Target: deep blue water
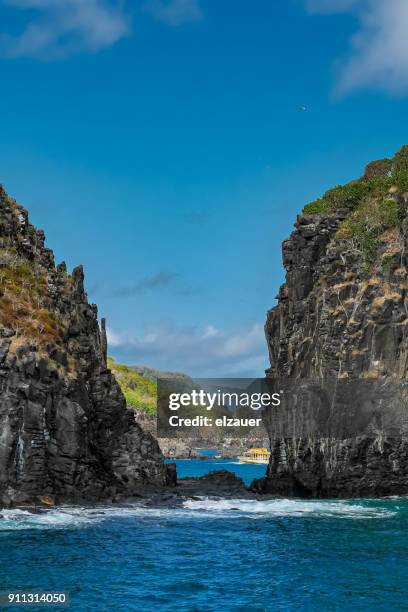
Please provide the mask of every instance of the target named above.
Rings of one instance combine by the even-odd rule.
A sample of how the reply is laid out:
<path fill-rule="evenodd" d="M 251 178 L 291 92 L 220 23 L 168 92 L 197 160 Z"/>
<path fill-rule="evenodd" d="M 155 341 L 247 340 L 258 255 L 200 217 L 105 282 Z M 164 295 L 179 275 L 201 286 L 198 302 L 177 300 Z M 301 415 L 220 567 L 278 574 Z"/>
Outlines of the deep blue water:
<path fill-rule="evenodd" d="M 199 454 L 204 456 L 208 456 L 210 457 L 218 454 L 220 450 L 216 449 L 196 449 Z"/>
<path fill-rule="evenodd" d="M 71 610 L 128 610 L 172 612 L 306 610 L 408 610 L 408 499 L 337 501 L 305 501 L 295 500 L 245 501 L 241 500 L 217 501 L 205 498 L 188 502 L 179 510 L 145 509 L 138 507 L 60 508 L 35 516 L 20 510 L 5 510 L 0 525 L 0 590 L 15 589 L 68 590 L 71 594 Z"/>

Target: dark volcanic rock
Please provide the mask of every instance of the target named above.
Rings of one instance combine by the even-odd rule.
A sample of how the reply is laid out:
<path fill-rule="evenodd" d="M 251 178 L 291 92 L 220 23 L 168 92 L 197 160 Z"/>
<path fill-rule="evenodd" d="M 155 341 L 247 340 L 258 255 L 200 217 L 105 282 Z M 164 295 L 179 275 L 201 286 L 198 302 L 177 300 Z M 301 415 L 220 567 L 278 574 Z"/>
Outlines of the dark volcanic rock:
<path fill-rule="evenodd" d="M 146 483 L 161 485 L 167 481 L 166 469 L 157 443 L 150 434 L 145 434 L 135 421 L 133 411 L 127 410 L 124 398 L 106 363 L 106 335 L 99 330 L 96 305 L 89 305 L 83 286 L 84 276 L 80 266 L 69 275 L 64 264 L 55 267 L 53 253 L 44 246 L 44 234 L 29 223 L 27 212 L 0 189 L 0 504 L 30 503 L 41 497 L 64 501 L 98 500 L 109 499 L 118 494 L 131 494 Z"/>
<path fill-rule="evenodd" d="M 276 440 L 268 477 L 255 480 L 251 483 L 250 489 L 257 493 L 309 498 L 334 498 L 377 497 L 408 494 L 408 441 L 401 439 L 393 439 L 385 435 L 382 447 L 378 437 L 360 436 L 350 439 L 292 439 Z M 288 460 L 281 459 L 284 454 Z"/>
<path fill-rule="evenodd" d="M 408 315 L 407 300 L 408 278 L 408 221 L 401 176 L 407 177 L 407 146 L 386 167 L 392 169 L 374 179 L 370 174 L 332 193 L 308 207 L 314 214 L 299 214 L 292 235 L 283 244 L 283 262 L 286 269 L 286 281 L 279 291 L 278 304 L 268 312 L 265 329 L 271 366 L 267 373 L 268 378 L 305 383 L 319 380 L 323 390 L 334 381 L 362 380 L 373 383 L 364 400 L 351 394 L 347 402 L 335 393 L 324 418 L 323 410 L 313 415 L 309 412 L 301 424 L 299 408 L 293 409 L 292 432 L 286 427 L 279 436 L 273 426 L 270 432 L 273 450 L 267 478 L 253 482 L 253 490 L 271 493 L 311 497 L 336 497 L 379 496 L 408 493 L 408 419 L 406 383 L 408 376 Z M 354 414 L 355 432 L 343 431 L 336 418 L 348 409 Z M 399 394 L 399 405 L 394 395 L 382 397 L 378 390 L 392 383 Z M 365 399 L 371 403 L 370 411 L 363 414 Z M 345 205 L 338 206 L 342 197 Z"/>
<path fill-rule="evenodd" d="M 210 472 L 202 477 L 192 478 L 187 478 L 179 479 L 177 487 L 178 493 L 188 498 L 196 496 L 225 497 L 247 497 L 254 498 L 253 492 L 249 492 L 242 479 L 237 476 L 233 473 L 226 470 L 219 470 Z"/>
<path fill-rule="evenodd" d="M 167 470 L 167 474 L 166 481 L 167 486 L 173 487 L 177 486 L 177 471 L 176 464 L 174 463 L 170 463 L 166 465 Z"/>
<path fill-rule="evenodd" d="M 235 474 L 227 470 L 214 470 L 202 476 L 199 480 L 204 483 L 213 485 L 218 486 L 237 486 L 241 487 L 243 484 L 243 480 Z"/>

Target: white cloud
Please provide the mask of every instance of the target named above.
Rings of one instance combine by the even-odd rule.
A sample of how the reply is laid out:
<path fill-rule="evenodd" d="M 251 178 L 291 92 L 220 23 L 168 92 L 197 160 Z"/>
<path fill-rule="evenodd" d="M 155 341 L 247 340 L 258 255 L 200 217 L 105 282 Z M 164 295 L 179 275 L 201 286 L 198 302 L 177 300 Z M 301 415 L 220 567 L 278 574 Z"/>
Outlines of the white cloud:
<path fill-rule="evenodd" d="M 145 5 L 145 10 L 156 18 L 171 26 L 178 26 L 185 23 L 199 21 L 203 18 L 203 14 L 199 4 L 198 0 L 148 0 Z"/>
<path fill-rule="evenodd" d="M 122 339 L 120 335 L 114 332 L 111 328 L 107 327 L 107 334 L 108 342 L 111 347 L 116 347 L 121 346 L 122 342 Z"/>
<path fill-rule="evenodd" d="M 349 43 L 351 47 L 349 56 L 341 62 L 338 77 L 337 92 L 343 94 L 360 88 L 371 87 L 379 88 L 395 94 L 408 93 L 408 0 L 306 0 L 306 6 L 312 13 L 332 13 L 339 12 L 350 13 L 358 19 L 359 27 Z"/>
<path fill-rule="evenodd" d="M 208 325 L 205 329 L 203 333 L 203 337 L 206 338 L 217 336 L 219 334 L 219 330 L 215 327 L 212 325 Z"/>
<path fill-rule="evenodd" d="M 163 370 L 182 371 L 188 374 L 201 377 L 252 376 L 262 377 L 267 366 L 267 351 L 263 328 L 258 324 L 230 331 L 224 331 L 209 325 L 203 328 L 195 327 L 180 327 L 164 324 L 146 328 L 141 335 L 126 333 L 120 334 L 108 328 L 108 340 L 110 351 L 116 359 L 130 364 L 145 365 Z"/>
<path fill-rule="evenodd" d="M 130 21 L 123 9 L 123 3 L 119 0 L 0 0 L 0 4 L 17 9 L 26 10 L 27 20 L 22 30 L 15 35 L 0 31 L 0 54 L 9 57 L 35 57 L 43 59 L 54 59 L 63 58 L 79 52 L 96 52 L 111 46 L 130 32 Z"/>

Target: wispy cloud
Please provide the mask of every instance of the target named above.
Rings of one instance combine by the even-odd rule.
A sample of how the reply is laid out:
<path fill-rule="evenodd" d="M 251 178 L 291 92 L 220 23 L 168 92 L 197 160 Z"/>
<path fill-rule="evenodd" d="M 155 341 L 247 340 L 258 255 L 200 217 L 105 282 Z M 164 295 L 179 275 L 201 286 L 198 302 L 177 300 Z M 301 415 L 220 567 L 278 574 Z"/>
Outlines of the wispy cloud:
<path fill-rule="evenodd" d="M 198 0 L 148 0 L 145 4 L 145 10 L 156 18 L 171 26 L 178 26 L 186 23 L 200 21 L 204 17 Z"/>
<path fill-rule="evenodd" d="M 177 273 L 163 270 L 151 276 L 144 278 L 129 286 L 118 290 L 114 293 L 115 297 L 128 297 L 142 294 L 149 291 L 166 287 L 172 284 L 178 276 Z"/>
<path fill-rule="evenodd" d="M 182 371 L 195 376 L 223 377 L 228 376 L 263 376 L 267 363 L 266 343 L 262 326 L 258 324 L 232 330 L 221 330 L 211 324 L 205 327 L 192 326 L 184 327 L 167 324 L 161 324 L 146 328 L 140 336 L 130 333 L 120 334 L 111 329 L 108 330 L 109 349 L 118 361 L 122 360 L 128 363 L 146 365 L 165 370 Z"/>
<path fill-rule="evenodd" d="M 357 89 L 368 87 L 382 89 L 393 94 L 406 94 L 408 90 L 408 4 L 407 0 L 306 0 L 306 6 L 313 13 L 319 14 L 338 13 L 348 13 L 356 17 L 359 25 L 357 31 L 351 39 L 349 55 L 340 62 L 336 91 L 340 94 L 345 94 Z"/>
<path fill-rule="evenodd" d="M 15 34 L 0 31 L 0 55 L 13 58 L 22 57 L 34 57 L 42 59 L 60 59 L 81 52 L 93 53 L 111 46 L 130 33 L 130 17 L 125 13 L 122 0 L 0 0 L 0 5 L 26 11 L 27 19 L 25 25 L 19 33 Z"/>

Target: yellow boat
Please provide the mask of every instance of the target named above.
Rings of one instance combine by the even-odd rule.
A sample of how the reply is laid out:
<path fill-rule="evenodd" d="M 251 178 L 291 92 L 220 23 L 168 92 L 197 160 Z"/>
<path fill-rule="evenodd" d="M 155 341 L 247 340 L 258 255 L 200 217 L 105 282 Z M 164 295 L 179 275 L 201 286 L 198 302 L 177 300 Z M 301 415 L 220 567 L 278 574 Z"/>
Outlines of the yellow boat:
<path fill-rule="evenodd" d="M 247 450 L 244 454 L 238 457 L 239 463 L 263 464 L 268 464 L 271 453 L 265 448 L 252 448 Z"/>

